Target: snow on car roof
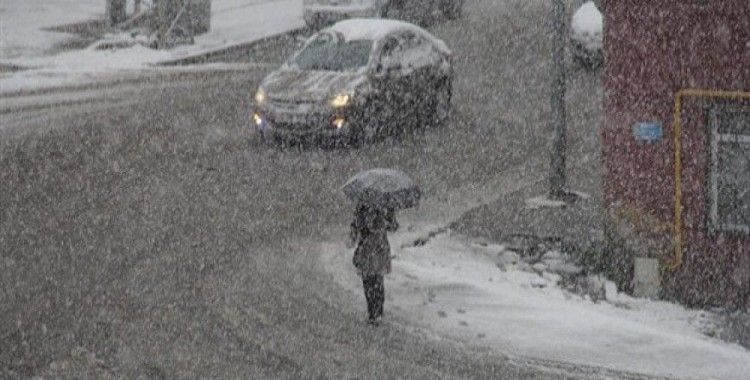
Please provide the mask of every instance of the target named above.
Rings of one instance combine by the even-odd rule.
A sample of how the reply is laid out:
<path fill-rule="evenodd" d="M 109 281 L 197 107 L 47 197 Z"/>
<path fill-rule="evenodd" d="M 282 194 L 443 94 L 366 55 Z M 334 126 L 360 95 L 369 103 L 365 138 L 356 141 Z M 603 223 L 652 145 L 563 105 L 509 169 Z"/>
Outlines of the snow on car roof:
<path fill-rule="evenodd" d="M 389 19 L 369 18 L 354 18 L 341 21 L 324 30 L 341 34 L 346 41 L 357 40 L 378 40 L 394 32 L 410 30 L 430 40 L 438 47 L 446 53 L 450 53 L 450 50 L 445 43 L 420 27 L 410 23 L 402 21 Z"/>

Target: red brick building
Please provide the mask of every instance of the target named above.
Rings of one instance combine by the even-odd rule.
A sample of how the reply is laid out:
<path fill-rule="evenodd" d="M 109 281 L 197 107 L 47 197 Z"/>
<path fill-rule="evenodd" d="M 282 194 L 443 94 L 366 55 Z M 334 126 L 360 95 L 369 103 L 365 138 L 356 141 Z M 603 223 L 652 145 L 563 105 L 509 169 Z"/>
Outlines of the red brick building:
<path fill-rule="evenodd" d="M 611 229 L 621 242 L 613 255 L 648 256 L 661 259 L 664 296 L 697 305 L 745 302 L 750 291 L 750 133 L 750 0 L 608 0 L 603 5 L 605 31 L 604 106 L 605 114 L 601 131 L 603 151 L 603 195 L 615 227 Z"/>

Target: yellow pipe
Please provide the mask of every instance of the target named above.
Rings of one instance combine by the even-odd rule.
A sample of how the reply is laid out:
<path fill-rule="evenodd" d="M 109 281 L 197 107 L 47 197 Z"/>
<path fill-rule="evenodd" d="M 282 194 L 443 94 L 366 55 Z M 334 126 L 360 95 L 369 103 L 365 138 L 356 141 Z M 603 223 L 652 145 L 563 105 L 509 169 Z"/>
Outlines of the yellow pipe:
<path fill-rule="evenodd" d="M 675 184 L 674 207 L 675 218 L 674 223 L 675 253 L 674 261 L 668 265 L 668 269 L 672 270 L 676 269 L 682 265 L 683 258 L 682 225 L 682 154 L 681 156 L 682 144 L 681 138 L 682 132 L 681 114 L 682 106 L 682 91 L 678 91 L 675 98 L 674 116 L 673 123 L 674 136 Z"/>
<path fill-rule="evenodd" d="M 690 89 L 682 89 L 677 92 L 675 96 L 675 101 L 673 125 L 674 137 L 675 153 L 675 184 L 674 207 L 675 218 L 674 221 L 674 235 L 675 244 L 673 261 L 666 266 L 670 270 L 675 270 L 682 266 L 684 260 L 683 243 L 683 233 L 682 176 L 682 103 L 684 97 L 733 99 L 750 100 L 750 92 L 712 90 Z"/>

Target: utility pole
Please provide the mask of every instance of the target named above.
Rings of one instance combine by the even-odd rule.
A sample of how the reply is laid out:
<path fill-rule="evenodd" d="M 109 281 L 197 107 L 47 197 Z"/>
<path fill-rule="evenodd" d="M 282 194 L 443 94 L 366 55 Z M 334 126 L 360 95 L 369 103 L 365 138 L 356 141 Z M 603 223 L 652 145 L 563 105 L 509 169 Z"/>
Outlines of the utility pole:
<path fill-rule="evenodd" d="M 552 59 L 552 65 L 551 112 L 551 125 L 554 131 L 554 136 L 551 154 L 550 198 L 562 200 L 567 199 L 566 180 L 566 117 L 565 100 L 566 84 L 564 54 L 565 48 L 565 7 L 564 0 L 552 0 L 553 4 L 552 21 L 553 36 Z"/>

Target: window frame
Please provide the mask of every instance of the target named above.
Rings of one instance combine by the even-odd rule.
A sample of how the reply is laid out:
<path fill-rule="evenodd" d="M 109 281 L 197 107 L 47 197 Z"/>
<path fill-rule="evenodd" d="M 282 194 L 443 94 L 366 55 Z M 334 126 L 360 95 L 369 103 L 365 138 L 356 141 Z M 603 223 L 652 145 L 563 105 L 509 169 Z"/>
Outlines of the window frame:
<path fill-rule="evenodd" d="M 391 63 L 392 59 L 392 54 L 398 50 L 402 48 L 400 42 L 396 36 L 391 34 L 385 37 L 379 42 L 378 47 L 374 56 L 375 66 L 384 66 L 386 62 Z M 392 42 L 395 42 L 395 45 L 391 48 L 387 45 Z"/>
<path fill-rule="evenodd" d="M 720 114 L 728 112 L 741 112 L 748 115 L 748 123 L 750 123 L 750 104 L 744 103 L 735 103 L 733 104 L 721 104 L 711 107 L 708 114 L 709 118 L 708 122 L 710 131 L 709 174 L 709 228 L 711 232 L 722 232 L 744 234 L 750 234 L 750 222 L 746 225 L 742 224 L 726 223 L 727 215 L 719 215 L 719 184 L 720 147 L 721 143 L 740 144 L 750 147 L 750 134 L 719 132 L 720 127 Z M 746 207 L 750 207 L 749 203 Z"/>

